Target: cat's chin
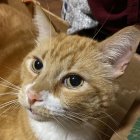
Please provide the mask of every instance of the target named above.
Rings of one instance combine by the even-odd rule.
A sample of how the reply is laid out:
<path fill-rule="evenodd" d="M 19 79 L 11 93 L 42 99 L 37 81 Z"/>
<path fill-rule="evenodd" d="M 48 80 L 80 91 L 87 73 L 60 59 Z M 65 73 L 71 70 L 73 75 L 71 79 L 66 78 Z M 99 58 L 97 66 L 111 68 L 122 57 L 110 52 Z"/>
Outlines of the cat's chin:
<path fill-rule="evenodd" d="M 50 119 L 50 118 L 42 116 L 41 115 L 36 113 L 31 110 L 28 110 L 28 116 L 33 119 L 37 121 L 44 122 L 51 120 Z"/>

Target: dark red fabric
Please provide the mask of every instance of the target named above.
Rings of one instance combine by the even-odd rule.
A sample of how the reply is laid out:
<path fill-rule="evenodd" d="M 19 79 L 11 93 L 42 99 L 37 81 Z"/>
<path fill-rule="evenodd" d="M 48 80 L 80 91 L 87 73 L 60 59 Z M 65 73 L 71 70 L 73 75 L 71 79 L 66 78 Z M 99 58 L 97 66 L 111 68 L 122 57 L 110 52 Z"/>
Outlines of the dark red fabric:
<path fill-rule="evenodd" d="M 103 24 L 103 28 L 113 33 L 128 25 L 131 25 L 139 22 L 140 20 L 140 0 L 88 0 L 89 5 L 91 9 L 93 16 L 99 23 L 101 27 Z"/>

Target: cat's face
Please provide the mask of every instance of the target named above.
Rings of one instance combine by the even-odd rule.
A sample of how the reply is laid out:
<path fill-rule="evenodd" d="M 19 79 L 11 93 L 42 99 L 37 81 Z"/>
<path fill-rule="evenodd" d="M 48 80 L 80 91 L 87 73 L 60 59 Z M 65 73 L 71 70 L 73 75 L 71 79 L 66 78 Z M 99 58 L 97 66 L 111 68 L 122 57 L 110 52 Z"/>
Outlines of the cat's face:
<path fill-rule="evenodd" d="M 98 43 L 90 39 L 76 36 L 69 36 L 61 34 L 49 40 L 48 39 L 44 40 L 38 47 L 25 58 L 22 68 L 22 80 L 23 78 L 22 92 L 20 96 L 20 101 L 26 108 L 30 110 L 35 114 L 41 119 L 46 119 L 53 116 L 62 117 L 62 118 L 66 116 L 71 117 L 72 114 L 76 116 L 81 119 L 90 119 L 96 116 L 109 107 L 112 100 L 114 96 L 112 84 L 108 79 L 108 73 L 109 67 L 101 62 L 100 53 L 98 49 Z M 29 98 L 34 98 L 39 101 L 29 104 Z M 37 97 L 29 97 L 31 96 L 39 96 Z M 79 114 L 79 116 L 76 115 Z"/>
<path fill-rule="evenodd" d="M 99 43 L 91 39 L 86 38 L 77 36 L 70 36 L 63 34 L 55 34 L 55 36 L 47 36 L 48 31 L 51 27 L 50 26 L 46 32 L 46 37 L 39 38 L 39 42 L 37 46 L 24 60 L 22 67 L 22 89 L 19 95 L 19 100 L 22 105 L 27 109 L 31 117 L 37 120 L 46 121 L 50 119 L 56 120 L 56 118 L 64 122 L 85 122 L 94 118 L 98 117 L 111 107 L 111 103 L 114 98 L 115 92 L 115 86 L 113 83 L 113 79 L 123 74 L 126 67 L 130 59 L 133 49 L 129 43 L 129 38 L 125 37 L 129 35 L 128 33 L 122 34 L 121 32 L 116 34 L 111 38 Z M 122 42 L 123 37 L 126 41 Z M 121 53 L 120 48 L 123 48 Z M 114 47 L 119 47 L 117 49 Z"/>

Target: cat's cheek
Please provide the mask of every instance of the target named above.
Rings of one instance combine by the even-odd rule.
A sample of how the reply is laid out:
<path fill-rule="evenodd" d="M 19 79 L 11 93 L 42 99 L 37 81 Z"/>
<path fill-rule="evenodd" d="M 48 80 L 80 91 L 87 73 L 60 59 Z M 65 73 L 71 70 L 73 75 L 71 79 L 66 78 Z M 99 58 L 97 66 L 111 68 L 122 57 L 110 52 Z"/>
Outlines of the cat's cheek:
<path fill-rule="evenodd" d="M 59 97 L 54 96 L 53 93 L 51 93 L 47 91 L 44 90 L 39 93 L 41 94 L 44 101 L 43 100 L 45 108 L 49 110 L 51 112 L 63 112 L 63 107 Z"/>

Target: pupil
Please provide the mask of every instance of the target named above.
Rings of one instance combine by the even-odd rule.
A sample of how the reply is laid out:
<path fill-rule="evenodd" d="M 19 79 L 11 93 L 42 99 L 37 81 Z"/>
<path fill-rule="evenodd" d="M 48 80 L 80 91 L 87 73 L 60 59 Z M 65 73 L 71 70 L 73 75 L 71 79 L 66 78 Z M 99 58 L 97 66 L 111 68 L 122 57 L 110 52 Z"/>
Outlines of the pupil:
<path fill-rule="evenodd" d="M 66 12 L 67 10 L 67 3 L 65 1 L 64 5 Z"/>
<path fill-rule="evenodd" d="M 42 69 L 43 65 L 41 61 L 40 60 L 36 60 L 35 63 L 35 68 L 38 70 Z"/>
<path fill-rule="evenodd" d="M 81 84 L 81 80 L 82 80 L 80 76 L 78 76 L 74 75 L 70 77 L 70 81 L 71 85 L 75 87 L 80 85 Z"/>

